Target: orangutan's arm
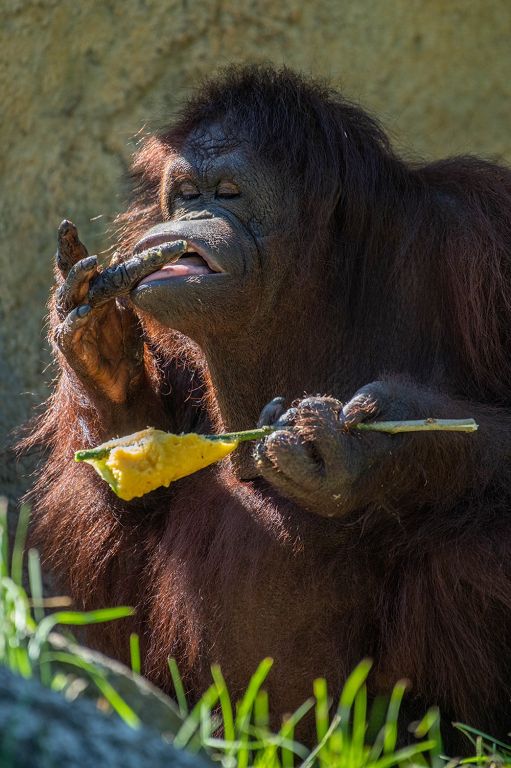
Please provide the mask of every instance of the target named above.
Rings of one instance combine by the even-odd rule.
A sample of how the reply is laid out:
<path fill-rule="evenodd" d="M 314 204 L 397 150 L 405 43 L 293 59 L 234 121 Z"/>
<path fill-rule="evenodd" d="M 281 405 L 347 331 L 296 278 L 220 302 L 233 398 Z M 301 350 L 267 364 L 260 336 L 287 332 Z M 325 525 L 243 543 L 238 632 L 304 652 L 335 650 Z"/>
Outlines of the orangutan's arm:
<path fill-rule="evenodd" d="M 337 518 L 369 504 L 402 514 L 409 509 L 416 509 L 432 503 L 449 508 L 468 494 L 483 495 L 492 484 L 507 479 L 510 488 L 509 456 L 511 452 L 511 414 L 503 408 L 493 408 L 474 402 L 457 400 L 398 378 L 391 378 L 366 385 L 345 405 L 332 398 L 307 398 L 281 417 L 280 424 L 293 424 L 293 430 L 273 433 L 258 450 L 259 470 L 280 492 L 316 514 Z M 480 427 L 476 433 L 426 432 L 393 435 L 353 430 L 358 422 L 418 419 L 429 418 L 474 418 Z"/>

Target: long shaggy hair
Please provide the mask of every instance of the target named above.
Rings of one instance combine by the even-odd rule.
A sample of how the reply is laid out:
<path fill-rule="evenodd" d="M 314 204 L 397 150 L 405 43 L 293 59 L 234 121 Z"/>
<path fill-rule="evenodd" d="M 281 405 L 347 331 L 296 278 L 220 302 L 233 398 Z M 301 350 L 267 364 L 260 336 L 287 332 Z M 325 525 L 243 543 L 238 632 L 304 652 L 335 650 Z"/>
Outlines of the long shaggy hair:
<path fill-rule="evenodd" d="M 397 677 L 408 676 L 418 703 L 440 703 L 447 715 L 504 731 L 509 717 L 511 576 L 510 506 L 511 472 L 511 172 L 504 167 L 466 156 L 428 164 L 409 164 L 396 157 L 379 123 L 328 87 L 282 68 L 228 68 L 221 76 L 203 84 L 168 129 L 146 140 L 134 160 L 134 201 L 119 219 L 119 252 L 126 256 L 146 229 L 161 219 L 160 185 L 167 158 L 178 151 L 192 131 L 216 122 L 248 144 L 254 157 L 269 165 L 285 182 L 284 212 L 289 211 L 287 242 L 292 241 L 310 285 L 333 311 L 331 355 L 317 376 L 330 382 L 331 394 L 341 398 L 384 373 L 406 375 L 478 410 L 490 436 L 484 446 L 484 470 L 469 483 L 470 448 L 459 471 L 468 493 L 455 498 L 412 497 L 416 512 L 405 520 L 374 505 L 367 514 L 333 522 L 315 518 L 276 495 L 262 482 L 243 487 L 226 469 L 212 468 L 127 505 L 118 500 L 85 468 L 72 463 L 73 450 L 102 438 L 101 418 L 58 353 L 59 382 L 40 421 L 24 445 L 44 444 L 50 454 L 32 494 L 36 519 L 35 539 L 47 563 L 81 609 L 123 603 L 137 606 L 136 619 L 91 630 L 91 642 L 126 659 L 129 632 L 136 628 L 143 640 L 146 674 L 167 690 L 170 686 L 165 658 L 177 656 L 192 698 L 204 689 L 209 663 L 219 660 L 235 690 L 240 690 L 264 651 L 278 660 L 270 683 L 276 713 L 291 710 L 307 692 L 313 676 L 326 673 L 336 691 L 349 668 L 367 653 L 376 657 L 373 691 L 388 690 Z M 154 412 L 154 425 L 176 431 L 209 431 L 215 396 L 201 350 L 175 332 L 147 326 L 147 362 L 160 403 Z M 415 466 L 424 460 L 445 479 L 447 451 L 435 457 L 417 455 Z M 319 263 L 330 265 L 329 282 L 314 286 Z"/>

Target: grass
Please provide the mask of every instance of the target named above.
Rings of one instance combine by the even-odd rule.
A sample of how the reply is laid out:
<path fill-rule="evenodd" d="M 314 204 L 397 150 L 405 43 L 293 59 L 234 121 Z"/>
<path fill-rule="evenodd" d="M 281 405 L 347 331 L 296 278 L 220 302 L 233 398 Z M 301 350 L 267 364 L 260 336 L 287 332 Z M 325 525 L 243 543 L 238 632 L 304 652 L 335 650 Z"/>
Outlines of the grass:
<path fill-rule="evenodd" d="M 169 669 L 182 722 L 173 735 L 174 746 L 194 752 L 203 751 L 224 768 L 389 768 L 394 766 L 449 767 L 455 764 L 442 756 L 439 716 L 435 708 L 428 711 L 421 722 L 414 725 L 415 742 L 402 748 L 398 743 L 398 716 L 405 689 L 404 683 L 397 683 L 389 700 L 368 704 L 366 681 L 371 667 L 371 661 L 362 660 L 347 680 L 338 703 L 334 706 L 325 679 L 315 679 L 311 698 L 285 719 L 278 731 L 270 728 L 269 703 L 264 684 L 272 665 L 272 659 L 264 659 L 252 677 L 241 700 L 234 704 L 220 668 L 212 666 L 212 683 L 197 704 L 189 709 L 176 661 L 169 658 Z M 28 507 L 21 508 L 13 550 L 10 558 L 7 536 L 7 502 L 0 498 L 0 663 L 26 678 L 36 678 L 45 685 L 66 695 L 77 688 L 75 680 L 85 678 L 95 684 L 99 700 L 133 728 L 140 725 L 137 715 L 110 683 L 101 669 L 72 652 L 54 650 L 47 639 L 57 626 L 69 627 L 116 620 L 131 615 L 132 608 L 122 607 L 86 612 L 59 610 L 45 616 L 45 606 L 55 607 L 55 599 L 44 601 L 39 557 L 33 549 L 27 555 L 30 599 L 23 586 L 24 545 L 29 519 Z M 460 761 L 462 765 L 511 766 L 511 747 L 462 724 L 456 725 L 473 744 L 474 757 Z M 311 751 L 296 738 L 297 727 L 304 717 L 315 719 L 316 745 Z M 139 637 L 131 635 L 130 646 L 133 673 L 139 674 L 141 667 Z M 62 672 L 62 663 L 76 671 L 76 676 Z"/>
<path fill-rule="evenodd" d="M 138 718 L 132 710 L 118 695 L 103 674 L 78 656 L 65 652 L 55 653 L 48 643 L 48 637 L 57 625 L 66 626 L 79 626 L 118 619 L 132 615 L 133 611 L 129 606 L 85 612 L 60 610 L 45 616 L 45 602 L 42 591 L 42 581 L 39 557 L 35 550 L 28 550 L 28 571 L 31 599 L 23 587 L 23 548 L 28 527 L 29 511 L 27 506 L 21 506 L 12 557 L 9 568 L 9 556 L 6 500 L 0 497 L 0 663 L 26 678 L 34 677 L 49 688 L 62 691 L 71 680 L 61 673 L 53 671 L 52 662 L 64 662 L 75 667 L 96 684 L 98 692 L 118 715 L 132 726 L 138 726 Z"/>
<path fill-rule="evenodd" d="M 176 746 L 193 750 L 204 747 L 224 766 L 234 768 L 247 768 L 252 765 L 264 768 L 290 768 L 294 766 L 330 768 L 390 768 L 397 765 L 439 766 L 444 764 L 439 755 L 440 743 L 437 712 L 429 712 L 428 721 L 421 724 L 427 731 L 427 737 L 409 746 L 397 750 L 397 714 L 404 687 L 401 683 L 396 686 L 382 726 L 371 744 L 367 743 L 366 736 L 369 725 L 366 682 L 371 663 L 365 660 L 359 664 L 346 682 L 337 710 L 332 715 L 326 682 L 321 679 L 314 682 L 314 696 L 286 719 L 278 732 L 273 732 L 269 727 L 269 704 L 263 685 L 272 664 L 271 659 L 265 659 L 254 674 L 242 699 L 233 707 L 226 684 L 218 667 L 212 667 L 213 683 L 200 701 L 189 713 L 185 706 L 185 720 L 175 739 Z M 316 722 L 317 745 L 311 752 L 294 738 L 297 725 L 307 714 L 313 714 Z M 215 735 L 221 726 L 223 733 L 221 738 Z M 175 679 L 176 669 L 174 665 L 173 676 L 179 687 L 179 678 Z"/>

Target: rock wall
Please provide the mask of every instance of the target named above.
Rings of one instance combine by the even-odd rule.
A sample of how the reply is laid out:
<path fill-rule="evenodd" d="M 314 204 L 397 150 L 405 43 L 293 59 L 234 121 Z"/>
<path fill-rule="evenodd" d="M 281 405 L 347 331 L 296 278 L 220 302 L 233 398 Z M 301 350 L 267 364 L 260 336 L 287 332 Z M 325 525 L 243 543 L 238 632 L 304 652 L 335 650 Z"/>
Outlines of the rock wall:
<path fill-rule="evenodd" d="M 211 73 L 226 63 L 269 60 L 327 77 L 381 118 L 399 147 L 406 155 L 429 157 L 468 152 L 511 160 L 509 106 L 511 99 L 511 5 L 508 0 L 424 0 L 317 0 L 308 3 L 301 0 L 165 0 L 107 0 L 78 3 L 68 0 L 3 0 L 0 30 L 0 101 L 2 105 L 0 171 L 3 186 L 0 213 L 0 449 L 8 444 L 8 434 L 44 396 L 51 374 L 42 326 L 57 225 L 64 216 L 75 220 L 91 254 L 108 246 L 107 233 L 114 214 L 124 206 L 126 173 L 139 130 L 165 121 L 202 75 Z M 0 487 L 14 495 L 26 482 L 5 451 L 0 459 Z"/>

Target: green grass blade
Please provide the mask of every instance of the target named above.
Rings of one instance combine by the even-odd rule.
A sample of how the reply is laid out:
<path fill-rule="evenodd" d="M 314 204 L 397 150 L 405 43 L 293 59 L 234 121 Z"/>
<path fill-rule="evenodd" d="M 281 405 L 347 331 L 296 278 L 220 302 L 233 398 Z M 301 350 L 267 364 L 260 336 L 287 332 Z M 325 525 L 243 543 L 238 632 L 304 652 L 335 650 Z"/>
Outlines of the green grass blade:
<path fill-rule="evenodd" d="M 315 705 L 315 717 L 316 735 L 317 743 L 321 743 L 327 732 L 330 724 L 328 695 L 327 682 L 325 678 L 318 678 L 313 681 L 313 690 L 316 702 Z M 329 760 L 328 750 L 322 750 L 318 756 L 321 767 L 327 768 Z"/>
<path fill-rule="evenodd" d="M 452 726 L 454 727 L 468 737 L 471 735 L 481 738 L 485 742 L 496 745 L 511 755 L 511 744 L 502 741 L 493 737 L 486 733 L 475 728 L 455 721 Z"/>
<path fill-rule="evenodd" d="M 390 768 L 390 766 L 401 764 L 401 763 L 410 761 L 422 754 L 431 750 L 435 745 L 435 741 L 429 740 L 418 744 L 405 747 L 389 755 L 384 756 L 379 760 L 372 764 L 371 768 Z"/>
<path fill-rule="evenodd" d="M 287 720 L 283 724 L 281 731 L 282 740 L 281 749 L 281 758 L 282 768 L 294 768 L 294 753 L 293 749 L 290 749 L 288 745 L 293 743 L 294 731 L 295 730 L 292 721 Z"/>
<path fill-rule="evenodd" d="M 211 711 L 219 699 L 218 690 L 216 684 L 212 684 L 206 691 L 201 698 L 193 708 L 185 721 L 176 735 L 174 741 L 175 748 L 184 748 L 193 749 L 192 740 L 200 724 L 201 714 L 201 708 L 206 705 Z"/>
<path fill-rule="evenodd" d="M 37 626 L 34 634 L 30 640 L 28 646 L 28 652 L 29 658 L 32 663 L 39 661 L 40 652 L 43 644 L 46 640 L 46 636 L 42 639 L 41 643 L 33 643 L 36 637 L 39 629 L 45 620 L 44 616 L 42 578 L 39 555 L 35 549 L 30 549 L 28 553 L 28 572 L 31 598 L 34 600 L 33 615 Z M 47 662 L 41 661 L 39 667 L 39 673 L 42 684 L 49 688 L 51 682 L 51 671 Z"/>
<path fill-rule="evenodd" d="M 200 709 L 200 723 L 199 730 L 201 743 L 204 744 L 210 739 L 214 730 L 212 712 L 210 707 L 205 702 Z"/>
<path fill-rule="evenodd" d="M 139 675 L 141 674 L 141 667 L 140 644 L 139 637 L 137 633 L 130 633 L 130 660 L 131 668 L 133 672 Z"/>
<path fill-rule="evenodd" d="M 115 689 L 105 678 L 100 676 L 93 679 L 96 685 L 103 696 L 114 710 L 122 719 L 126 724 L 133 728 L 140 728 L 140 720 L 136 714 Z"/>
<path fill-rule="evenodd" d="M 8 570 L 8 522 L 7 518 L 8 502 L 7 498 L 4 496 L 0 496 L 0 577 L 6 577 L 9 575 Z"/>
<path fill-rule="evenodd" d="M 294 734 L 297 726 L 304 717 L 314 708 L 315 700 L 312 697 L 303 703 L 294 713 L 287 717 L 278 734 L 272 738 L 274 742 L 279 748 L 292 752 L 302 759 L 306 759 L 308 755 L 308 751 L 303 745 L 291 739 L 290 734 Z"/>
<path fill-rule="evenodd" d="M 248 768 L 250 760 L 251 752 L 253 750 L 252 743 L 247 733 L 240 735 L 239 744 L 236 748 L 236 768 Z"/>
<path fill-rule="evenodd" d="M 16 584 L 22 586 L 24 548 L 27 535 L 30 517 L 30 507 L 26 504 L 22 504 L 20 508 L 16 530 L 11 563 L 11 577 Z"/>
<path fill-rule="evenodd" d="M 355 698 L 353 710 L 353 718 L 351 744 L 350 747 L 351 760 L 353 764 L 363 764 L 364 760 L 364 753 L 365 739 L 367 727 L 367 688 L 363 684 L 358 691 Z"/>
<path fill-rule="evenodd" d="M 31 597 L 34 601 L 33 611 L 35 620 L 38 623 L 44 620 L 43 595 L 40 561 L 38 552 L 34 549 L 30 549 L 28 553 L 28 567 L 30 590 Z"/>
<path fill-rule="evenodd" d="M 259 665 L 255 673 L 252 675 L 244 695 L 236 707 L 235 728 L 240 744 L 236 754 L 237 764 L 237 768 L 248 768 L 251 752 L 254 750 L 253 741 L 249 732 L 249 727 L 256 698 L 272 666 L 273 662 L 272 658 L 265 658 Z"/>
<path fill-rule="evenodd" d="M 337 712 L 338 716 L 339 714 L 341 730 L 344 736 L 347 737 L 349 733 L 349 722 L 351 710 L 357 693 L 366 680 L 372 665 L 372 660 L 366 659 L 359 663 L 347 679 L 342 691 Z"/>
<path fill-rule="evenodd" d="M 29 651 L 30 655 L 33 660 L 37 659 L 43 645 L 46 641 L 49 634 L 57 624 L 76 626 L 83 626 L 96 623 L 101 623 L 128 617 L 134 615 L 134 609 L 126 606 L 120 606 L 115 608 L 99 609 L 92 611 L 85 612 L 71 611 L 60 611 L 47 616 L 40 621 L 34 634 L 29 643 Z"/>
<path fill-rule="evenodd" d="M 404 681 L 399 681 L 394 687 L 390 699 L 384 728 L 383 751 L 385 755 L 389 754 L 395 750 L 398 736 L 398 719 L 403 697 L 408 684 Z"/>
<path fill-rule="evenodd" d="M 436 747 L 431 750 L 430 757 L 432 768 L 441 768 L 444 762 L 441 756 L 442 752 L 442 742 L 440 724 L 440 714 L 438 709 L 433 707 L 428 710 L 423 718 L 415 729 L 415 736 L 418 738 L 424 738 L 427 736 L 436 741 Z"/>
<path fill-rule="evenodd" d="M 269 725 L 269 698 L 266 690 L 260 689 L 257 693 L 254 703 L 254 724 L 257 729 L 266 730 Z"/>
<path fill-rule="evenodd" d="M 62 652 L 50 652 L 45 654 L 47 661 L 55 661 L 81 669 L 95 684 L 104 698 L 106 699 L 114 711 L 132 728 L 138 728 L 140 725 L 140 721 L 137 715 L 93 664 L 80 657 L 70 653 Z"/>
<path fill-rule="evenodd" d="M 251 678 L 248 686 L 243 697 L 239 703 L 237 709 L 235 724 L 237 730 L 241 731 L 245 729 L 247 723 L 250 719 L 256 698 L 273 664 L 273 659 L 269 658 L 265 658 L 259 665 L 256 671 Z"/>
<path fill-rule="evenodd" d="M 309 698 L 293 713 L 286 719 L 286 727 L 292 726 L 294 730 L 297 725 L 313 708 L 315 703 L 313 698 Z"/>
<path fill-rule="evenodd" d="M 329 707 L 328 700 L 327 683 L 324 678 L 318 678 L 313 681 L 313 690 L 316 701 L 315 708 L 316 738 L 318 742 L 322 740 L 329 727 Z"/>
<path fill-rule="evenodd" d="M 32 677 L 32 666 L 29 658 L 28 653 L 25 647 L 18 647 L 13 649 L 15 656 L 16 672 L 26 679 Z"/>
<path fill-rule="evenodd" d="M 224 735 L 226 741 L 234 741 L 236 737 L 232 704 L 225 680 L 218 665 L 213 665 L 211 669 L 213 680 L 217 688 L 222 716 Z"/>
<path fill-rule="evenodd" d="M 333 718 L 331 723 L 323 738 L 311 752 L 299 768 L 311 768 L 314 764 L 317 757 L 318 757 L 331 736 L 341 723 L 341 716 L 337 713 Z"/>
<path fill-rule="evenodd" d="M 105 608 L 88 611 L 59 611 L 46 618 L 56 618 L 56 623 L 61 624 L 83 626 L 91 624 L 107 622 L 129 617 L 134 615 L 135 611 L 132 607 L 126 606 L 118 606 L 111 608 Z"/>
<path fill-rule="evenodd" d="M 173 658 L 169 657 L 168 664 L 171 676 L 175 694 L 180 714 L 185 717 L 189 714 L 189 710 L 187 701 L 181 676 L 179 672 L 176 660 Z"/>

